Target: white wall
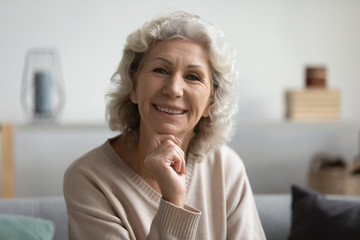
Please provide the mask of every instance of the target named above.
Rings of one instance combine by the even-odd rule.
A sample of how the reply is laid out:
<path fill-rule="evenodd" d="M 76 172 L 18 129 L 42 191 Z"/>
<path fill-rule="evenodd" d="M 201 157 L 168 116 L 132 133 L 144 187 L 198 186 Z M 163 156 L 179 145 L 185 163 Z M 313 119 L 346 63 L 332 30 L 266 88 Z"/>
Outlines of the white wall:
<path fill-rule="evenodd" d="M 306 164 L 312 154 L 318 150 L 346 153 L 347 160 L 356 153 L 358 126 L 360 119 L 360 93 L 360 0 L 304 0 L 300 1 L 270 0 L 217 1 L 213 0 L 153 1 L 137 0 L 133 1 L 105 0 L 64 0 L 60 1 L 38 0 L 0 0 L 0 122 L 9 122 L 21 123 L 25 122 L 20 103 L 20 90 L 25 53 L 29 47 L 55 47 L 60 51 L 66 94 L 66 103 L 60 123 L 69 124 L 102 124 L 104 120 L 104 95 L 109 85 L 109 80 L 120 59 L 123 45 L 127 35 L 145 21 L 164 9 L 182 9 L 198 14 L 222 29 L 238 52 L 238 65 L 241 83 L 239 93 L 241 97 L 241 106 L 238 117 L 240 132 L 231 144 L 239 151 L 246 164 L 256 192 L 287 192 L 290 182 L 305 183 Z M 16 140 L 17 164 L 21 164 L 17 172 L 19 196 L 61 194 L 61 181 L 64 168 L 79 154 L 98 144 L 109 133 L 102 130 L 89 137 L 78 136 L 76 131 L 64 131 L 55 142 L 63 155 L 52 159 L 54 148 L 50 146 L 44 149 L 38 146 L 50 144 L 47 139 L 54 137 L 50 133 L 40 132 L 33 143 L 34 133 L 31 127 Z M 304 67 L 308 64 L 325 64 L 328 68 L 329 87 L 339 88 L 342 93 L 342 122 L 355 123 L 351 129 L 341 127 L 333 131 L 331 126 L 326 128 L 328 132 L 312 132 L 312 128 L 294 127 L 286 128 L 282 123 L 284 112 L 283 94 L 285 89 L 302 87 L 304 80 Z M 42 179 L 54 176 L 43 182 L 47 186 L 36 188 Z M 299 148 L 295 148 L 292 139 L 302 141 Z M 38 170 L 46 167 L 48 172 L 37 175 Z M 292 153 L 298 155 L 293 161 L 287 162 Z M 317 139 L 317 144 L 311 144 L 308 139 Z M 275 121 L 266 128 L 260 126 Z M 278 170 L 280 166 L 285 166 L 285 171 Z M 256 123 L 246 128 L 248 122 Z M 71 139 L 65 144 L 62 139 Z M 315 137 L 317 133 L 325 136 Z M 268 170 L 264 172 L 264 164 Z M 297 172 L 290 169 L 303 170 Z"/>
<path fill-rule="evenodd" d="M 305 64 L 326 64 L 329 71 L 328 78 L 330 86 L 341 89 L 343 95 L 342 108 L 342 116 L 344 120 L 354 121 L 360 119 L 360 108 L 356 106 L 360 99 L 358 92 L 360 88 L 360 2 L 356 0 L 305 0 L 301 1 L 273 0 L 218 1 L 200 0 L 167 1 L 163 0 L 154 1 L 82 0 L 49 1 L 45 0 L 0 0 L 0 122 L 7 121 L 20 122 L 24 120 L 20 102 L 20 86 L 25 54 L 28 47 L 56 47 L 60 51 L 67 99 L 63 115 L 63 122 L 102 122 L 104 118 L 104 94 L 109 85 L 109 80 L 120 59 L 122 49 L 126 36 L 146 20 L 165 9 L 184 9 L 198 14 L 212 22 L 226 33 L 237 50 L 241 82 L 240 94 L 242 98 L 242 106 L 239 117 L 243 121 L 277 121 L 283 119 L 284 108 L 283 93 L 286 88 L 303 87 L 304 69 Z"/>

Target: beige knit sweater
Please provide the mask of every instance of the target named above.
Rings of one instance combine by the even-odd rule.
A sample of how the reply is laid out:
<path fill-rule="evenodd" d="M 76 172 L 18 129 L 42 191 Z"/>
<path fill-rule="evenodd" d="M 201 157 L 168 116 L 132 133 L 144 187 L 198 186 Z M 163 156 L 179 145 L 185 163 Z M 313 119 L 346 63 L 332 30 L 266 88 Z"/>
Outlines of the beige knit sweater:
<path fill-rule="evenodd" d="M 69 218 L 69 239 L 87 240 L 96 239 L 106 240 L 131 239 L 195 239 L 199 240 L 244 239 L 252 240 L 265 239 L 264 234 L 254 202 L 253 196 L 243 164 L 238 156 L 233 150 L 226 146 L 210 154 L 201 162 L 195 161 L 192 156 L 188 156 L 186 170 L 187 192 L 186 207 L 180 208 L 166 201 L 127 165 L 116 153 L 108 140 L 101 146 L 91 151 L 74 162 L 65 173 L 64 182 L 64 192 Z"/>

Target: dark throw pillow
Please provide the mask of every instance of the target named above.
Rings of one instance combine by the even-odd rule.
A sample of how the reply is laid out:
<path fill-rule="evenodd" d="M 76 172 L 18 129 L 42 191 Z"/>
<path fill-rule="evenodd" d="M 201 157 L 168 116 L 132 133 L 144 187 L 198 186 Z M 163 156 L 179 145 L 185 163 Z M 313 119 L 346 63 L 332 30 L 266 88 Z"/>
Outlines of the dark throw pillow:
<path fill-rule="evenodd" d="M 290 235 L 288 240 L 319 240 L 323 239 L 332 240 L 360 240 L 360 201 L 329 199 L 323 195 L 315 191 L 305 188 L 297 186 L 292 186 L 292 223 Z"/>

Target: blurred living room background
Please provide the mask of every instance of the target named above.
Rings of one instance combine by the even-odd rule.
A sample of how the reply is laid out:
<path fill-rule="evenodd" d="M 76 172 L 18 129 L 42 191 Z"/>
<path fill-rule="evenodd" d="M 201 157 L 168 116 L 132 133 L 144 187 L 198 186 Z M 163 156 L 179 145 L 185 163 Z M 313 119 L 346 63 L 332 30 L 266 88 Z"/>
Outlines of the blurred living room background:
<path fill-rule="evenodd" d="M 12 195 L 16 197 L 49 196 L 62 194 L 62 182 L 64 171 L 75 159 L 118 133 L 108 130 L 105 120 L 105 95 L 110 86 L 110 79 L 120 60 L 124 43 L 128 34 L 147 20 L 164 10 L 184 10 L 197 14 L 211 22 L 225 33 L 237 53 L 239 76 L 239 111 L 236 117 L 237 130 L 230 144 L 244 161 L 253 191 L 257 193 L 289 193 L 291 184 L 308 185 L 311 163 L 320 153 L 345 174 L 347 167 L 352 165 L 360 149 L 360 0 L 308 0 L 298 1 L 276 0 L 249 0 L 229 1 L 197 0 L 170 1 L 162 0 L 152 1 L 138 0 L 132 1 L 102 0 L 53 1 L 43 0 L 0 0 L 0 115 L 2 152 L 9 150 L 3 157 L 7 159 L 1 173 L 3 190 L 5 182 L 13 187 Z M 64 96 L 63 105 L 53 122 L 35 121 L 27 116 L 21 102 L 28 55 L 34 49 L 56 49 Z M 308 66 L 323 70 L 321 78 L 324 82 L 314 88 L 325 94 L 334 91 L 338 94 L 334 104 L 336 114 L 318 114 L 323 108 L 301 118 L 288 115 L 291 107 L 286 94 L 310 90 L 306 83 Z M 359 176 L 360 171 L 354 170 L 353 174 Z"/>

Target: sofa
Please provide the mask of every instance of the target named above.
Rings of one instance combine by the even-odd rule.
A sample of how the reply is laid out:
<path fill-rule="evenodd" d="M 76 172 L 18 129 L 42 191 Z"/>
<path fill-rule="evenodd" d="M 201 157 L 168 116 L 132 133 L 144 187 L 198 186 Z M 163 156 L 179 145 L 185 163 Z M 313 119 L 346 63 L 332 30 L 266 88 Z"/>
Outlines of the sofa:
<path fill-rule="evenodd" d="M 0 214 L 13 214 L 22 215 L 50 220 L 54 223 L 55 227 L 54 240 L 63 240 L 68 239 L 67 233 L 68 231 L 68 220 L 64 198 L 61 196 L 54 197 L 48 197 L 26 198 L 0 199 Z"/>
<path fill-rule="evenodd" d="M 54 240 L 64 240 L 68 238 L 67 236 L 68 226 L 66 208 L 63 197 L 59 196 L 57 197 L 20 198 L 8 199 L 0 199 L 0 214 L 3 213 L 18 214 L 51 220 L 55 225 L 55 229 Z M 289 236 L 291 225 L 291 194 L 256 194 L 255 199 L 259 214 L 266 236 L 268 240 L 285 240 Z M 350 198 L 343 196 L 336 196 L 335 198 L 343 199 L 344 198 Z M 352 198 L 360 202 L 360 196 Z"/>

